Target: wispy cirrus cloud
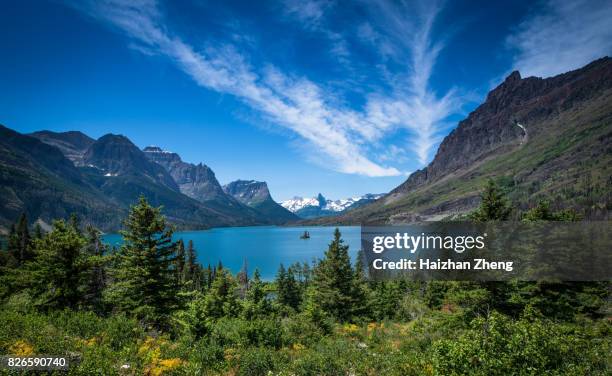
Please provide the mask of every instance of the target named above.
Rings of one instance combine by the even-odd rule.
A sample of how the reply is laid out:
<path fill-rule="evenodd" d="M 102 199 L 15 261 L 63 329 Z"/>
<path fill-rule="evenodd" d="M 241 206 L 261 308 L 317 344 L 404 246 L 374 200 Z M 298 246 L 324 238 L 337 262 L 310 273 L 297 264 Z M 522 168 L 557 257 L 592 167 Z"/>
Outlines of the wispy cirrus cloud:
<path fill-rule="evenodd" d="M 369 112 L 381 122 L 390 122 L 411 131 L 411 136 L 406 142 L 416 154 L 420 164 L 425 165 L 429 160 L 431 152 L 442 137 L 441 132 L 446 128 L 444 120 L 461 109 L 464 99 L 457 95 L 457 90 L 452 89 L 441 95 L 431 89 L 430 82 L 437 59 L 444 46 L 443 42 L 433 39 L 433 29 L 436 18 L 443 5 L 437 1 L 406 3 L 398 3 L 382 0 L 371 2 L 381 15 L 378 26 L 382 32 L 375 31 L 370 24 L 360 33 L 365 40 L 377 48 L 380 56 L 393 58 L 397 62 L 407 62 L 407 71 L 391 76 L 387 80 L 394 92 L 390 95 L 372 95 L 368 104 Z M 408 13 L 413 17 L 405 17 Z"/>
<path fill-rule="evenodd" d="M 270 67 L 258 73 L 237 50 L 229 45 L 198 51 L 179 37 L 171 34 L 164 23 L 163 17 L 154 1 L 109 0 L 105 2 L 76 3 L 77 8 L 123 32 L 135 43 L 146 49 L 168 57 L 200 86 L 222 93 L 234 95 L 276 123 L 293 131 L 315 147 L 314 152 L 322 152 L 331 159 L 328 167 L 344 173 L 352 173 L 370 176 L 391 176 L 401 174 L 396 168 L 382 166 L 369 159 L 364 151 L 366 140 L 376 138 L 384 125 L 372 123 L 365 114 L 331 104 L 325 93 L 314 83 L 304 78 L 294 78 Z"/>
<path fill-rule="evenodd" d="M 383 32 L 390 35 L 385 41 L 397 60 L 406 57 L 404 72 L 389 77 L 387 84 L 392 87 L 391 92 L 375 92 L 368 95 L 361 110 L 349 107 L 337 99 L 337 94 L 305 77 L 287 73 L 271 65 L 253 67 L 246 56 L 229 42 L 209 46 L 200 50 L 172 32 L 155 0 L 109 0 L 101 2 L 93 1 L 73 3 L 74 7 L 126 35 L 132 48 L 151 54 L 158 54 L 168 58 L 200 86 L 220 93 L 233 95 L 274 123 L 294 132 L 303 140 L 312 146 L 312 153 L 326 156 L 325 167 L 344 173 L 372 176 L 393 176 L 403 174 L 398 168 L 384 164 L 402 162 L 398 159 L 379 158 L 374 150 L 382 138 L 399 129 L 408 130 L 412 135 L 405 145 L 393 146 L 395 152 L 385 156 L 403 156 L 397 149 L 407 147 L 415 153 L 420 164 L 426 164 L 433 146 L 439 141 L 439 131 L 443 120 L 459 108 L 460 103 L 453 90 L 440 97 L 429 89 L 429 81 L 438 55 L 443 46 L 433 41 L 432 30 L 435 18 L 440 9 L 438 4 L 417 9 L 419 16 L 414 22 L 403 19 L 406 9 L 394 9 L 395 5 L 380 1 L 378 8 L 383 17 L 392 17 L 394 22 Z M 294 8 L 295 16 L 324 31 L 321 21 L 331 6 L 326 2 L 324 7 Z M 407 56 L 398 51 L 408 50 Z"/>
<path fill-rule="evenodd" d="M 281 3 L 284 14 L 291 20 L 296 21 L 305 29 L 312 32 L 320 33 L 326 37 L 331 44 L 330 52 L 341 62 L 345 64 L 349 63 L 348 58 L 350 54 L 347 42 L 345 38 L 341 33 L 331 30 L 326 24 L 326 17 L 327 13 L 331 12 L 336 5 L 336 2 L 332 0 L 285 0 Z"/>
<path fill-rule="evenodd" d="M 540 4 L 536 11 L 519 25 L 513 34 L 509 36 L 507 42 L 508 46 L 516 52 L 513 64 L 513 68 L 520 71 L 523 76 L 531 76 L 548 77 L 582 67 L 593 60 L 612 53 L 612 2 L 605 0 L 549 0 Z"/>
<path fill-rule="evenodd" d="M 330 0 L 285 0 L 282 2 L 285 13 L 301 22 L 307 28 L 315 30 L 320 28 L 326 12 L 336 4 Z"/>

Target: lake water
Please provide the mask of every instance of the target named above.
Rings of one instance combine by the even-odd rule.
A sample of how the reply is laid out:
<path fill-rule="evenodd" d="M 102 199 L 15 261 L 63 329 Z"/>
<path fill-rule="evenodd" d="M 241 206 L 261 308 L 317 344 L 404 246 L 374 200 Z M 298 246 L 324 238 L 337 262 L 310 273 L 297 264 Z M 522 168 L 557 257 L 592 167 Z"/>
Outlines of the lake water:
<path fill-rule="evenodd" d="M 182 238 L 187 246 L 188 241 L 192 240 L 198 256 L 198 260 L 205 268 L 208 264 L 216 266 L 220 260 L 223 265 L 235 273 L 239 271 L 246 259 L 250 275 L 258 267 L 263 278 L 268 280 L 273 279 L 281 263 L 287 266 L 295 262 L 310 262 L 314 259 L 322 257 L 333 237 L 334 227 L 293 227 L 255 226 L 249 227 L 218 228 L 202 231 L 178 232 L 174 234 L 174 240 Z M 360 226 L 341 226 L 342 240 L 349 245 L 349 253 L 354 261 L 360 246 Z M 109 234 L 104 236 L 105 242 L 112 245 L 118 245 L 122 242 L 119 234 Z M 310 232 L 310 239 L 299 239 L 305 230 Z"/>

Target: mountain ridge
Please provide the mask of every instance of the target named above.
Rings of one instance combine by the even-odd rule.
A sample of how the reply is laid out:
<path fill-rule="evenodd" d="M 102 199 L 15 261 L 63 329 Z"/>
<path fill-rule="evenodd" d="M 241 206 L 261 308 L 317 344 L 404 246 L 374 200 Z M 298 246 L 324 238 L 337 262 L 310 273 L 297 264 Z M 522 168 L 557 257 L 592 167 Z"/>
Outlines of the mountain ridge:
<path fill-rule="evenodd" d="M 391 224 L 425 220 L 436 220 L 464 214 L 479 204 L 479 191 L 487 179 L 496 179 L 519 208 L 524 208 L 540 199 L 552 196 L 553 205 L 559 208 L 572 207 L 584 212 L 587 217 L 609 217 L 610 197 L 606 175 L 610 177 L 610 146 L 612 118 L 612 61 L 608 56 L 594 61 L 579 69 L 546 79 L 534 77 L 521 78 L 520 72 L 513 72 L 498 86 L 489 92 L 484 102 L 468 115 L 441 143 L 433 160 L 426 167 L 411 174 L 405 181 L 380 200 L 345 214 L 319 220 L 314 223 Z M 586 191 L 597 191 L 597 197 L 584 198 L 592 194 Z"/>
<path fill-rule="evenodd" d="M 292 199 L 280 202 L 281 206 L 294 213 L 301 218 L 306 219 L 310 219 L 320 217 L 337 215 L 339 213 L 355 209 L 374 201 L 383 196 L 383 194 L 367 194 L 360 196 L 353 197 L 345 199 L 331 200 L 327 199 L 320 193 L 314 198 L 305 198 L 297 196 Z"/>

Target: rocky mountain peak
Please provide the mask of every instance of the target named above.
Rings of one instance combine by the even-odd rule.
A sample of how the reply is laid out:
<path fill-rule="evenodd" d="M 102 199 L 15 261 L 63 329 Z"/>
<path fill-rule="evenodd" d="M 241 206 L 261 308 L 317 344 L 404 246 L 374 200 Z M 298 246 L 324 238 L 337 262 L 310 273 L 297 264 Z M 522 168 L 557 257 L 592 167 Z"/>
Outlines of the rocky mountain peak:
<path fill-rule="evenodd" d="M 520 81 L 521 79 L 521 77 L 520 72 L 515 70 L 504 80 L 504 84 L 508 85 L 512 85 L 512 84 Z"/>
<path fill-rule="evenodd" d="M 271 199 L 270 193 L 266 182 L 262 182 L 251 180 L 238 180 L 225 185 L 223 188 L 225 192 L 242 202 L 249 205 L 269 199 Z"/>
<path fill-rule="evenodd" d="M 271 196 L 266 182 L 251 180 L 236 180 L 222 187 L 226 193 L 240 202 L 261 212 L 274 219 L 274 223 L 281 224 L 297 220 L 299 218 L 288 210 L 274 201 Z"/>
<path fill-rule="evenodd" d="M 124 175 L 144 176 L 173 190 L 178 191 L 178 187 L 170 175 L 160 166 L 150 161 L 141 150 L 126 137 L 122 135 L 108 134 L 101 137 L 90 146 L 83 156 L 83 164 L 101 170 L 106 176 L 110 177 Z"/>
<path fill-rule="evenodd" d="M 317 198 L 318 203 L 319 201 L 319 206 L 324 208 L 327 203 L 327 199 L 320 193 L 318 193 Z"/>
<path fill-rule="evenodd" d="M 29 135 L 49 145 L 57 147 L 62 153 L 62 154 L 76 165 L 82 165 L 83 155 L 95 140 L 81 132 L 77 131 L 58 132 L 48 131 L 45 130 L 32 133 Z"/>
<path fill-rule="evenodd" d="M 207 166 L 201 163 L 196 165 L 184 162 L 178 154 L 163 149 L 157 146 L 148 146 L 143 149 L 144 153 L 148 159 L 158 164 L 168 171 L 180 189 L 182 193 L 201 202 L 205 202 L 220 199 L 224 200 L 227 198 L 213 171 Z"/>
<path fill-rule="evenodd" d="M 479 106 L 465 119 L 442 141 L 432 162 L 426 167 L 413 173 L 404 183 L 390 193 L 407 192 L 425 183 L 436 181 L 458 170 L 467 168 L 477 162 L 520 146 L 525 132 L 515 125 L 517 121 L 523 124 L 529 129 L 532 124 L 537 124 L 579 101 L 584 101 L 606 87 L 612 85 L 612 59 L 605 57 L 577 70 L 545 79 L 534 77 L 521 78 L 519 71 L 514 71 L 498 86 L 488 94 L 485 102 Z"/>

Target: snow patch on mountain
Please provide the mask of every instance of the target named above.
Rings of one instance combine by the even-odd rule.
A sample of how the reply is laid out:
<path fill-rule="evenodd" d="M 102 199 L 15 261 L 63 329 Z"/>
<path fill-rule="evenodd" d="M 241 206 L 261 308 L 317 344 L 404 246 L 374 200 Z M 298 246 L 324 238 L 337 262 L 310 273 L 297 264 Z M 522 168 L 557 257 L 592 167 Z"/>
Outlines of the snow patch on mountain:
<path fill-rule="evenodd" d="M 325 211 L 340 212 L 345 210 L 362 200 L 375 200 L 383 196 L 385 194 L 369 194 L 343 199 L 331 200 L 323 198 L 319 193 L 318 197 L 306 198 L 297 196 L 292 199 L 280 202 L 281 206 L 282 206 L 290 211 L 295 213 L 307 207 L 317 207 L 321 210 Z"/>

